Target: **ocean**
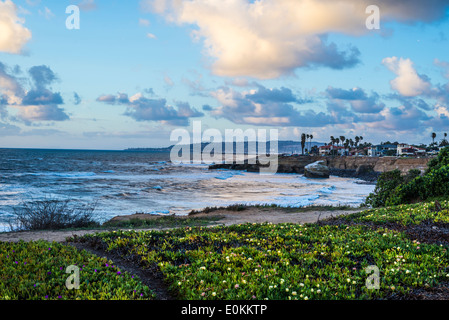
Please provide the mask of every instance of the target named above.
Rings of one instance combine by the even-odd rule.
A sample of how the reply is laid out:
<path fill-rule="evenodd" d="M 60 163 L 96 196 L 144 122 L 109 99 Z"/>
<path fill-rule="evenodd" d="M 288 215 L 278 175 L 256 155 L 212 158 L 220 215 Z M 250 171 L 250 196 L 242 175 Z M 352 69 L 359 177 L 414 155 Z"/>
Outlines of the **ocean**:
<path fill-rule="evenodd" d="M 356 179 L 336 177 L 332 176 L 328 179 L 309 179 L 297 174 L 285 174 L 263 175 L 256 173 L 228 170 L 208 170 L 208 164 L 171 164 L 168 153 L 154 152 L 124 151 L 10 149 L 9 149 L 0 149 L 0 230 L 8 229 L 8 222 L 13 216 L 13 209 L 24 202 L 51 199 L 71 200 L 86 204 L 95 204 L 95 211 L 104 221 L 118 215 L 127 215 L 138 213 L 165 215 L 169 214 L 186 215 L 192 210 L 199 210 L 209 206 L 225 206 L 233 204 L 273 204 L 298 207 L 313 205 L 342 205 L 359 206 L 374 189 L 374 185 L 364 184 Z"/>

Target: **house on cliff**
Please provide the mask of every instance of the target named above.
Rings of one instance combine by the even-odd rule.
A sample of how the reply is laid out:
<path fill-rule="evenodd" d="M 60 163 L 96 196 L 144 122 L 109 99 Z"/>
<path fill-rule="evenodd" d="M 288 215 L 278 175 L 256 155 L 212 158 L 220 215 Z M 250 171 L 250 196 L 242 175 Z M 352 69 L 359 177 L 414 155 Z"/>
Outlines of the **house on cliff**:
<path fill-rule="evenodd" d="M 425 156 L 426 154 L 426 149 L 417 147 L 407 144 L 400 144 L 398 145 L 397 146 L 397 155 L 400 156 Z"/>
<path fill-rule="evenodd" d="M 321 156 L 334 155 L 346 155 L 349 153 L 349 149 L 341 146 L 328 145 L 324 145 L 319 147 L 319 153 Z"/>
<path fill-rule="evenodd" d="M 374 157 L 385 156 L 393 156 L 397 155 L 397 151 L 398 149 L 397 145 L 393 144 L 381 144 L 383 145 L 378 145 L 372 146 L 368 148 L 368 156 Z"/>

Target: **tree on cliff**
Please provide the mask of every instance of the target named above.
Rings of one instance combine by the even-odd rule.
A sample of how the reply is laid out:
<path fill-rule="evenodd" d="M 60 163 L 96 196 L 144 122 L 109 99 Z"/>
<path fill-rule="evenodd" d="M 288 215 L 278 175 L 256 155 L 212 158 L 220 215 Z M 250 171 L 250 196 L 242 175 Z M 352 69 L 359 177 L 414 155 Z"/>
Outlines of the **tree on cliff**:
<path fill-rule="evenodd" d="M 307 134 L 303 133 L 301 135 L 301 146 L 302 154 L 304 154 L 304 150 L 306 142 L 306 135 Z"/>
<path fill-rule="evenodd" d="M 436 137 L 436 133 L 434 132 L 432 132 L 431 135 L 432 141 L 432 145 L 436 144 L 435 143 L 435 141 L 434 141 Z"/>
<path fill-rule="evenodd" d="M 309 136 L 310 140 L 309 151 L 309 153 L 311 149 L 312 151 L 312 142 L 313 136 L 311 133 Z"/>

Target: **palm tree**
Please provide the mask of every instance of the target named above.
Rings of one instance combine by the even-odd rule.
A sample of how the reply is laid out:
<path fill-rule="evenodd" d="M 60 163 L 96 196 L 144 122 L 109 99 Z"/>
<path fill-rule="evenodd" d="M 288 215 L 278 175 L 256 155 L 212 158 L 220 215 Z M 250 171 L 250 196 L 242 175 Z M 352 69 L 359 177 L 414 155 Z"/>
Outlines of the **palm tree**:
<path fill-rule="evenodd" d="M 307 144 L 310 137 L 310 135 L 308 134 L 306 134 L 306 142 Z M 310 144 L 309 147 L 307 148 L 308 154 L 310 151 Z"/>
<path fill-rule="evenodd" d="M 345 141 L 346 140 L 344 136 L 340 136 L 340 140 L 342 144 L 343 145 Z"/>
<path fill-rule="evenodd" d="M 440 147 L 444 147 L 448 145 L 449 144 L 447 140 L 447 133 L 444 133 L 444 137 L 441 141 L 440 143 Z"/>
<path fill-rule="evenodd" d="M 340 139 L 339 138 L 335 138 L 335 143 L 336 141 L 337 146 L 339 146 Z"/>
<path fill-rule="evenodd" d="M 301 144 L 302 154 L 304 154 L 304 150 L 306 141 L 306 135 L 307 134 L 303 133 L 301 135 Z"/>
<path fill-rule="evenodd" d="M 432 142 L 433 140 L 432 145 L 435 143 L 434 141 L 436 137 L 436 133 L 434 132 L 431 133 Z"/>
<path fill-rule="evenodd" d="M 330 140 L 332 147 L 334 145 L 336 141 L 335 140 L 334 136 L 330 136 Z"/>
<path fill-rule="evenodd" d="M 359 136 L 355 136 L 355 146 L 357 149 L 358 146 L 359 141 L 360 143 L 360 137 Z"/>
<path fill-rule="evenodd" d="M 349 140 L 349 143 L 352 149 L 354 146 L 354 142 L 352 138 Z"/>
<path fill-rule="evenodd" d="M 310 140 L 309 150 L 309 154 L 312 148 L 312 142 L 313 136 L 311 133 L 309 136 Z"/>

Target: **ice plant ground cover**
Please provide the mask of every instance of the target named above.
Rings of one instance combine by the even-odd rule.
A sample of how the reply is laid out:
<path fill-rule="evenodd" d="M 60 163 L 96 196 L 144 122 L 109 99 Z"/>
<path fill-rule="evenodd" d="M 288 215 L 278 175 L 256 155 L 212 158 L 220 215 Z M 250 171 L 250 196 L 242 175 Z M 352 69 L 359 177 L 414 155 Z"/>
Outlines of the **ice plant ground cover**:
<path fill-rule="evenodd" d="M 110 300 L 117 299 L 123 300 L 140 299 L 153 299 L 154 295 L 137 277 L 122 271 L 113 265 L 112 261 L 98 257 L 83 250 L 78 250 L 73 247 L 53 242 L 38 241 L 36 242 L 24 242 L 14 243 L 0 242 L 0 299 L 9 300 L 63 300 L 86 299 Z M 79 269 L 79 289 L 67 289 L 66 282 L 71 274 L 66 273 L 66 267 L 76 264 Z"/>
<path fill-rule="evenodd" d="M 438 223 L 449 223 L 449 200 L 443 200 L 435 205 L 435 202 L 428 202 L 412 204 L 403 204 L 396 206 L 386 207 L 367 210 L 342 218 L 350 222 L 371 222 L 375 224 L 392 223 L 396 223 L 403 225 L 419 224 L 425 221 L 430 221 Z"/>
<path fill-rule="evenodd" d="M 187 227 L 161 231 L 113 231 L 69 239 L 77 243 L 77 247 L 93 247 L 111 256 L 121 256 L 138 267 L 161 275 L 168 286 L 171 296 L 178 299 L 260 300 L 265 299 L 386 299 L 406 296 L 415 289 L 432 288 L 449 281 L 449 240 L 446 236 L 449 224 L 449 201 L 440 201 L 373 209 L 347 216 L 322 221 L 316 224 L 243 224 L 231 226 L 201 227 Z M 156 295 L 135 276 L 117 268 L 112 261 L 65 244 L 38 242 L 0 243 L 0 299 L 156 299 Z M 77 265 L 80 269 L 80 290 L 68 290 L 65 285 L 68 275 L 65 270 L 68 265 Z M 365 269 L 369 266 L 376 266 L 379 271 L 379 289 L 368 289 L 367 282 L 373 274 Z M 422 230 L 432 233 L 430 237 L 422 237 Z"/>
<path fill-rule="evenodd" d="M 136 259 L 144 268 L 157 269 L 163 274 L 174 296 L 180 299 L 367 299 L 388 298 L 398 294 L 405 295 L 413 289 L 432 287 L 449 280 L 449 257 L 447 245 L 423 243 L 411 238 L 405 233 L 383 227 L 381 223 L 385 221 L 403 224 L 428 220 L 448 220 L 443 211 L 435 212 L 433 203 L 419 204 L 372 210 L 346 217 L 348 224 L 340 223 L 335 225 L 317 224 L 244 224 L 225 227 L 198 228 L 185 228 L 168 231 L 150 231 L 146 232 L 124 231 L 86 236 L 79 241 L 92 243 L 108 252 Z M 376 266 L 379 270 L 380 289 L 367 289 L 366 281 L 370 275 L 366 271 L 367 266 Z M 378 226 L 348 223 L 352 221 L 377 221 Z M 442 207 L 448 207 L 446 201 Z"/>

